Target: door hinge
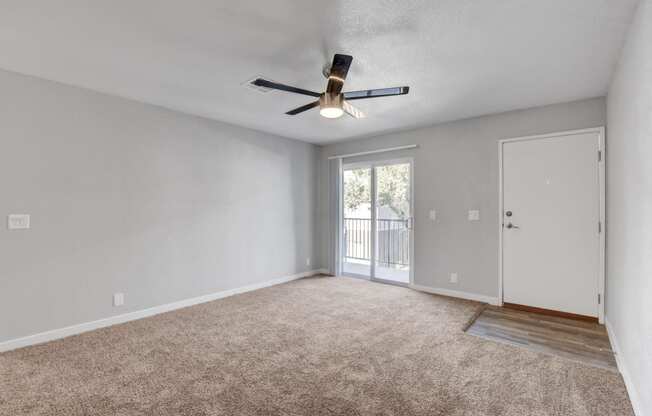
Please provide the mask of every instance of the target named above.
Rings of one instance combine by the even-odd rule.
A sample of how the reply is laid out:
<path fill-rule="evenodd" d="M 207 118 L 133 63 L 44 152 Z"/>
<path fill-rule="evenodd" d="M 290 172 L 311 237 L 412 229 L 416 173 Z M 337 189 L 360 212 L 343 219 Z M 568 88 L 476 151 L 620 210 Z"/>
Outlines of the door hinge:
<path fill-rule="evenodd" d="M 601 304 L 601 294 L 598 294 L 598 304 Z"/>
<path fill-rule="evenodd" d="M 598 150 L 598 161 L 601 162 L 602 160 L 602 151 L 600 150 Z"/>
<path fill-rule="evenodd" d="M 598 232 L 601 233 L 602 231 L 602 226 L 601 222 L 598 222 Z"/>

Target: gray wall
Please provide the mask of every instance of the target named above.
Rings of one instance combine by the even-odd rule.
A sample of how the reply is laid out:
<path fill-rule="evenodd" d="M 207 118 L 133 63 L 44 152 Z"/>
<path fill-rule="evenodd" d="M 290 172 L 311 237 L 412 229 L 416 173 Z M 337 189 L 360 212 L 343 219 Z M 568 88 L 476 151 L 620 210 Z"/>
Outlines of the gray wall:
<path fill-rule="evenodd" d="M 625 377 L 630 379 L 630 393 L 634 401 L 640 404 L 640 415 L 652 415 L 652 1 L 645 0 L 640 5 L 633 23 L 608 95 L 607 172 L 607 279 L 606 310 L 607 320 L 621 350 L 621 362 L 625 363 L 626 372 Z"/>
<path fill-rule="evenodd" d="M 498 294 L 498 139 L 599 126 L 605 125 L 606 111 L 604 98 L 583 101 L 505 113 L 443 124 L 417 130 L 325 146 L 321 151 L 319 200 L 320 238 L 320 260 L 323 267 L 328 265 L 329 243 L 328 156 L 417 143 L 420 148 L 400 154 L 412 154 L 415 159 L 415 283 L 424 286 L 462 291 L 494 297 Z M 468 222 L 467 217 L 468 209 L 480 209 L 480 222 Z M 456 285 L 448 282 L 450 272 L 458 272 L 459 281 Z M 429 221 L 429 209 L 436 209 L 438 218 L 436 223 Z M 392 158 L 392 154 L 382 154 L 380 158 Z"/>
<path fill-rule="evenodd" d="M 0 342 L 44 331 L 307 271 L 306 257 L 315 258 L 316 168 L 318 151 L 315 146 L 55 83 L 0 71 L 0 215 L 5 223 L 7 213 L 30 213 L 33 224 L 31 230 L 9 231 L 4 222 L 0 228 Z M 125 292 L 126 303 L 124 307 L 112 308 L 112 293 Z"/>

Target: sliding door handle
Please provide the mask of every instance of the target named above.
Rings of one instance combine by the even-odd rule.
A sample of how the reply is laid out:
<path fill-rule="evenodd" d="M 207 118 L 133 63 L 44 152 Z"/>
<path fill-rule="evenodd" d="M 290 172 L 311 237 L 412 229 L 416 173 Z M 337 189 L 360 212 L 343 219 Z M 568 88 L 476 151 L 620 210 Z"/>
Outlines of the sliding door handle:
<path fill-rule="evenodd" d="M 412 230 L 413 226 L 413 217 L 408 217 L 406 220 L 406 227 L 408 230 Z"/>

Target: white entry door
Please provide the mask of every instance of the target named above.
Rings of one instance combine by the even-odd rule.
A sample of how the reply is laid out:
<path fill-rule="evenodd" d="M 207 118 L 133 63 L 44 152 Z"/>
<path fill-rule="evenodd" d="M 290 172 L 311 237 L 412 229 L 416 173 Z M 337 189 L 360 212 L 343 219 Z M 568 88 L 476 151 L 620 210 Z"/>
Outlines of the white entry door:
<path fill-rule="evenodd" d="M 503 302 L 593 317 L 600 316 L 603 279 L 601 236 L 601 161 L 602 129 L 578 132 L 502 142 L 502 245 Z"/>

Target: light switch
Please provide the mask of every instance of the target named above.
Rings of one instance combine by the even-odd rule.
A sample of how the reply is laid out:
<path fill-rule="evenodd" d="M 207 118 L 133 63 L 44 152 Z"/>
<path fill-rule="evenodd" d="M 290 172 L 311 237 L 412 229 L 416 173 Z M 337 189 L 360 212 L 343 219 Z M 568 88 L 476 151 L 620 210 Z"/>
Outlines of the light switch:
<path fill-rule="evenodd" d="M 478 210 L 469 210 L 468 213 L 468 220 L 471 221 L 479 221 L 480 219 L 480 211 Z"/>
<path fill-rule="evenodd" d="M 429 211 L 429 219 L 433 221 L 436 221 L 436 210 L 433 209 Z"/>
<path fill-rule="evenodd" d="M 10 214 L 8 216 L 7 223 L 8 229 L 12 230 L 23 229 L 30 229 L 30 214 Z"/>

